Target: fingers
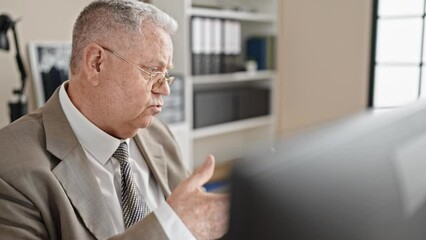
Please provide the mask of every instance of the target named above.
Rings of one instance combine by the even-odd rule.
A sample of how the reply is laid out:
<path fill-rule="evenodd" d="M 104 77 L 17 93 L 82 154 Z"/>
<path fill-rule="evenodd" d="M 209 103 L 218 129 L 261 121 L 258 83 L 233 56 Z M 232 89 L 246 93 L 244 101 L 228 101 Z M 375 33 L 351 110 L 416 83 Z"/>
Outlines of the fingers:
<path fill-rule="evenodd" d="M 195 190 L 201 187 L 210 180 L 213 174 L 215 165 L 215 160 L 213 156 L 214 155 L 209 155 L 202 165 L 198 167 L 195 171 L 189 178 L 187 184 L 188 182 L 188 187 Z"/>
<path fill-rule="evenodd" d="M 198 167 L 190 177 L 176 187 L 172 193 L 168 198 L 167 201 L 171 207 L 196 238 L 197 239 L 218 239 L 226 233 L 229 219 L 229 209 L 230 203 L 229 194 L 200 192 L 199 190 L 206 182 L 210 180 L 213 174 L 215 166 L 215 160 L 213 156 L 209 155 L 201 166 Z"/>

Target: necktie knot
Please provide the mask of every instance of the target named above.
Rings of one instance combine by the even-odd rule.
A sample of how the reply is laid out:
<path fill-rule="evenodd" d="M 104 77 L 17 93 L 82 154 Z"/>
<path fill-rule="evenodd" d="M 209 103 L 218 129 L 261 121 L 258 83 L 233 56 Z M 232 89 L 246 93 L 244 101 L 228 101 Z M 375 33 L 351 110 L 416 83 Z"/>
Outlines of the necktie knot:
<path fill-rule="evenodd" d="M 113 156 L 115 158 L 121 163 L 124 161 L 128 162 L 127 161 L 129 157 L 128 147 L 126 142 L 122 142 L 114 153 Z"/>

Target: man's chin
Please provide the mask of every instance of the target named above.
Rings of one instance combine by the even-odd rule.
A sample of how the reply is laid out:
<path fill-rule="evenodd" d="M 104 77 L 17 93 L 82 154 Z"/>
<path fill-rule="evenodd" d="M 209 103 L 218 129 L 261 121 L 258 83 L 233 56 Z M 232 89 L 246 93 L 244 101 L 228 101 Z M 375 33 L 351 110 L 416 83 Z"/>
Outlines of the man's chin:
<path fill-rule="evenodd" d="M 155 118 L 155 115 L 149 117 L 145 117 L 141 123 L 139 124 L 139 128 L 147 128 L 151 126 Z"/>

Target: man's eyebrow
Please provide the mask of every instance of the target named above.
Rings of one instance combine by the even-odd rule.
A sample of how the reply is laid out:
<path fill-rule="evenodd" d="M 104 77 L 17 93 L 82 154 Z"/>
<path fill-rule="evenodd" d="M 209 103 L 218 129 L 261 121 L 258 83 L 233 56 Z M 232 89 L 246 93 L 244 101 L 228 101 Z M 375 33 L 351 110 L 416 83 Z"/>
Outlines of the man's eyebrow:
<path fill-rule="evenodd" d="M 169 66 L 166 61 L 159 60 L 161 61 L 156 60 L 152 60 L 148 62 L 143 66 L 145 67 L 155 69 L 162 69 L 167 68 L 165 69 L 170 69 L 174 67 L 173 63 L 172 62 Z"/>
<path fill-rule="evenodd" d="M 174 68 L 174 64 L 172 63 L 169 65 L 164 62 L 161 62 L 155 66 L 150 65 L 150 64 L 149 62 L 147 66 L 145 66 L 145 67 L 156 70 L 160 70 L 165 69 L 167 70 L 172 69 Z"/>

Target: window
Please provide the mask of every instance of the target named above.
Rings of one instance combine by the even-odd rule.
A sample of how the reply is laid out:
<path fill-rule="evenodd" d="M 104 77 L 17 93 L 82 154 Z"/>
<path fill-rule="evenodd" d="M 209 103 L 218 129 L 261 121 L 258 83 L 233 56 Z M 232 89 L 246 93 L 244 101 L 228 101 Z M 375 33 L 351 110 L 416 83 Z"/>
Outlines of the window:
<path fill-rule="evenodd" d="M 424 62 L 426 61 L 425 20 L 425 0 L 375 0 L 374 9 L 372 47 L 372 63 L 370 81 L 369 106 L 378 109 L 385 109 L 400 106 L 420 99 L 426 97 L 426 71 Z"/>

